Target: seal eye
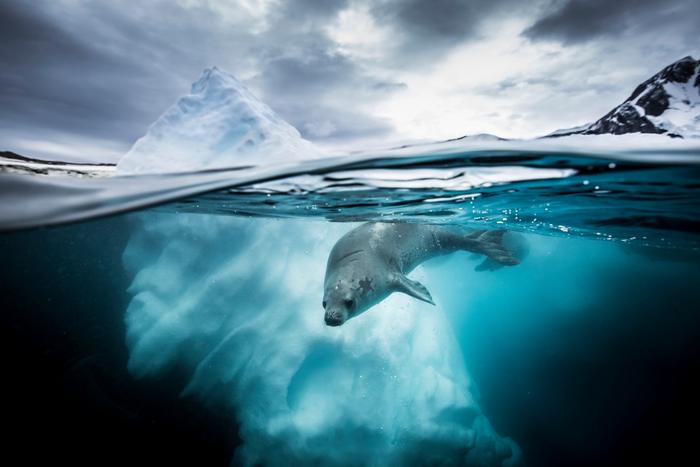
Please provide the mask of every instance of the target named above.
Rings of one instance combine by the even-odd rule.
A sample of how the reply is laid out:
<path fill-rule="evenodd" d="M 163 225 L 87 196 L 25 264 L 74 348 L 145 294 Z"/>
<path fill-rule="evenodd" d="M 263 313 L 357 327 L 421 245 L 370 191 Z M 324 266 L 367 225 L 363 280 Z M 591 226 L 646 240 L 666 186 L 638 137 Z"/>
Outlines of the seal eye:
<path fill-rule="evenodd" d="M 345 299 L 344 302 L 345 306 L 349 309 L 353 307 L 354 303 L 355 302 L 351 299 Z"/>
<path fill-rule="evenodd" d="M 324 300 L 322 303 L 322 307 L 325 309 L 327 305 L 327 302 Z"/>

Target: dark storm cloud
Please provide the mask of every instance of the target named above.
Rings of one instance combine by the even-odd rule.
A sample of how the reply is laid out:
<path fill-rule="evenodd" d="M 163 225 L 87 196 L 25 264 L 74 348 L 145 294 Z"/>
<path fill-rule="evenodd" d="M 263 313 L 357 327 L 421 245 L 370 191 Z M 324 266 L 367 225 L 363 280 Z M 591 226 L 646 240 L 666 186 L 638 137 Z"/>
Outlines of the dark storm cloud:
<path fill-rule="evenodd" d="M 48 19 L 21 9 L 13 3 L 1 3 L 0 8 L 0 55 L 3 65 L 0 69 L 0 87 L 3 91 L 0 97 L 4 125 L 22 125 L 25 118 L 35 125 L 54 125 L 60 128 L 68 128 L 83 121 L 89 131 L 97 131 L 96 125 L 106 117 L 110 119 L 115 117 L 108 107 L 110 99 L 99 91 L 99 84 L 92 80 L 81 80 L 77 70 L 84 70 L 83 65 L 89 62 L 91 71 L 107 70 L 120 64 L 111 57 L 97 52 L 54 25 Z"/>
<path fill-rule="evenodd" d="M 677 1 L 661 0 L 570 0 L 561 2 L 558 7 L 541 18 L 524 31 L 524 35 L 532 39 L 551 39 L 569 43 L 574 43 L 603 38 L 607 36 L 619 36 L 632 29 L 642 34 L 652 34 L 664 28 L 685 29 L 697 39 L 700 34 L 700 7 L 697 0 L 681 0 Z"/>
<path fill-rule="evenodd" d="M 304 19 L 319 18 L 328 18 L 333 16 L 339 11 L 345 8 L 348 4 L 348 0 L 291 0 L 282 4 L 280 10 L 282 13 L 281 17 L 297 20 L 300 18 Z"/>
<path fill-rule="evenodd" d="M 471 2 L 459 0 L 409 0 L 385 3 L 376 8 L 379 17 L 390 18 L 399 23 L 410 34 L 424 40 L 448 39 L 452 40 L 462 38 L 470 34 L 477 18 L 473 11 L 479 7 L 481 2 Z"/>
<path fill-rule="evenodd" d="M 426 59 L 435 62 L 445 53 L 466 41 L 476 39 L 481 33 L 480 28 L 486 20 L 506 11 L 511 14 L 529 3 L 515 0 L 386 0 L 378 2 L 371 2 L 373 15 L 380 24 L 392 26 L 396 42 L 391 59 L 399 67 L 430 66 L 431 62 L 418 62 Z"/>
<path fill-rule="evenodd" d="M 406 84 L 379 80 L 369 75 L 347 57 L 332 50 L 332 44 L 319 37 L 311 47 L 305 49 L 301 55 L 283 54 L 269 56 L 262 62 L 261 73 L 251 82 L 261 89 L 264 95 L 274 95 L 274 108 L 287 120 L 300 130 L 303 135 L 311 139 L 342 139 L 361 135 L 374 136 L 390 132 L 391 128 L 387 123 L 359 112 L 356 108 L 357 104 L 378 99 L 389 93 L 403 89 Z"/>
<path fill-rule="evenodd" d="M 206 64 L 198 64 L 185 51 L 177 48 L 178 40 L 157 34 L 156 27 L 140 27 L 126 16 L 107 4 L 92 3 L 65 16 L 51 10 L 50 3 L 31 2 L 1 2 L 0 7 L 0 55 L 3 65 L 0 71 L 0 122 L 3 128 L 26 133 L 37 139 L 60 132 L 118 141 L 125 147 L 142 134 L 149 123 L 154 120 L 182 89 L 182 81 L 177 72 L 164 66 L 180 65 L 181 71 L 192 73 Z M 180 40 L 193 32 L 182 27 Z M 165 8 L 161 14 L 169 14 Z"/>
<path fill-rule="evenodd" d="M 260 77 L 266 91 L 271 92 L 276 89 L 287 89 L 292 94 L 302 94 L 306 97 L 322 94 L 339 85 L 344 86 L 352 82 L 357 73 L 356 66 L 344 56 L 325 49 L 308 49 L 300 56 L 281 55 L 272 57 L 265 60 L 263 70 Z"/>

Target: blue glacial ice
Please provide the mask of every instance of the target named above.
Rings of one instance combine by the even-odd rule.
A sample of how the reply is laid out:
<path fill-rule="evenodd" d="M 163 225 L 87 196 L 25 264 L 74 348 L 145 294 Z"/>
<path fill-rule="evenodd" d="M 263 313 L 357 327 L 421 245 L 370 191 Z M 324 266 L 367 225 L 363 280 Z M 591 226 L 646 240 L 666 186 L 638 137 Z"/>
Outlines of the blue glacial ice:
<path fill-rule="evenodd" d="M 237 450 L 235 462 L 242 465 L 427 465 L 513 465 L 519 462 L 519 450 L 511 440 L 498 436 L 481 411 L 454 333 L 439 302 L 437 308 L 397 293 L 360 317 L 339 328 L 325 327 L 321 303 L 325 261 L 334 242 L 353 225 L 310 221 L 253 220 L 209 215 L 176 215 L 144 213 L 124 253 L 123 262 L 134 278 L 128 292 L 133 296 L 126 314 L 129 369 L 136 377 L 156 376 L 176 365 L 192 374 L 184 392 L 210 405 L 233 411 L 239 422 L 243 446 Z M 411 276 L 420 280 L 428 280 L 421 266 Z"/>

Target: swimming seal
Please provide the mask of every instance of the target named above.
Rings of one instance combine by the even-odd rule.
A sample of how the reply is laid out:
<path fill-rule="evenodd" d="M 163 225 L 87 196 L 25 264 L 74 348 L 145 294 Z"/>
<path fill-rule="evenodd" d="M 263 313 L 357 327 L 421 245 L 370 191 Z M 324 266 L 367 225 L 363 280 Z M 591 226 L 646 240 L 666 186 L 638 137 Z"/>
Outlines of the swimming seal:
<path fill-rule="evenodd" d="M 370 222 L 362 225 L 345 234 L 333 247 L 328 259 L 325 278 L 323 304 L 326 325 L 339 326 L 349 319 L 362 313 L 394 292 L 401 292 L 434 305 L 431 295 L 424 285 L 405 276 L 421 263 L 433 257 L 463 250 L 485 255 L 487 259 L 476 269 L 488 269 L 498 265 L 516 265 L 520 261 L 503 244 L 504 230 L 469 230 L 461 227 L 405 223 Z"/>

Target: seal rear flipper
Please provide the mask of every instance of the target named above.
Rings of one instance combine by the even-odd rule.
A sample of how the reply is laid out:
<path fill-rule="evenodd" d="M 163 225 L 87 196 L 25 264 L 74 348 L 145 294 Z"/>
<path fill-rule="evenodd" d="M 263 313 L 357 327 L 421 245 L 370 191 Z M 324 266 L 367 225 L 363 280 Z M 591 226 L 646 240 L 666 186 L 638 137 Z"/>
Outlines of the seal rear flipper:
<path fill-rule="evenodd" d="M 519 259 L 504 245 L 503 238 L 507 231 L 502 229 L 498 230 L 485 231 L 476 239 L 480 244 L 480 249 L 483 254 L 487 256 L 487 260 L 476 268 L 478 270 L 496 269 L 491 267 L 487 264 L 492 261 L 502 265 L 510 266 L 519 264 Z"/>
<path fill-rule="evenodd" d="M 424 285 L 417 281 L 410 280 L 404 275 L 398 273 L 394 275 L 393 280 L 392 280 L 395 291 L 404 293 L 422 301 L 435 305 L 430 293 Z"/>

